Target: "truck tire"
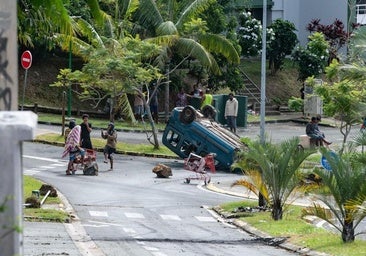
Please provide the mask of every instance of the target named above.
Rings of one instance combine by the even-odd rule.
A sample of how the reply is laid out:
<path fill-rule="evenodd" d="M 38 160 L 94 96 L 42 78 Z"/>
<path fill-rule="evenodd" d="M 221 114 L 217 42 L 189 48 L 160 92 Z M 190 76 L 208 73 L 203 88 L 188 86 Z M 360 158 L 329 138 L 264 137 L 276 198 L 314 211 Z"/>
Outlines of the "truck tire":
<path fill-rule="evenodd" d="M 191 106 L 186 106 L 182 111 L 180 114 L 180 121 L 185 124 L 189 124 L 193 122 L 195 120 L 196 116 L 196 110 Z"/>
<path fill-rule="evenodd" d="M 209 105 L 205 105 L 202 109 L 201 111 L 204 117 L 207 118 L 211 119 L 215 119 L 216 114 L 216 110 L 213 106 Z"/>

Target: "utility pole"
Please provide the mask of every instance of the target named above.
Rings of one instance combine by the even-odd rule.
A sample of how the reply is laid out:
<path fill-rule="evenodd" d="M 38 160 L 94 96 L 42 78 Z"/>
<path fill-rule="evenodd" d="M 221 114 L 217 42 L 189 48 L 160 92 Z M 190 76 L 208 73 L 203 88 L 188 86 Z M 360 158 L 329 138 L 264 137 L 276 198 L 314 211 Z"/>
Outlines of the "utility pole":
<path fill-rule="evenodd" d="M 265 139 L 265 116 L 266 94 L 266 40 L 267 18 L 267 0 L 263 0 L 263 8 L 262 29 L 262 44 L 261 65 L 261 94 L 260 115 L 260 140 L 264 145 Z"/>
<path fill-rule="evenodd" d="M 37 117 L 34 113 L 27 111 L 18 111 L 18 78 L 17 33 L 17 1 L 0 0 L 0 107 L 0 164 L 1 168 L 0 175 L 0 251 L 1 255 L 23 255 L 23 236 L 21 232 L 23 215 L 22 211 L 23 199 L 23 195 L 22 150 L 22 140 L 29 140 L 33 138 L 33 133 L 36 127 Z"/>

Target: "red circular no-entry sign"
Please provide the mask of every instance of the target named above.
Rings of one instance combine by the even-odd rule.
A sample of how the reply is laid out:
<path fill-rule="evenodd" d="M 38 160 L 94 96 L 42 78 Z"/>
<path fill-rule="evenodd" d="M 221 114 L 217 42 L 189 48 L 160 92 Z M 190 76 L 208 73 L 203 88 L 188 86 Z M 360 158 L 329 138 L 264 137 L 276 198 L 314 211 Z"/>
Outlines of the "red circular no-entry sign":
<path fill-rule="evenodd" d="M 32 56 L 31 52 L 27 50 L 28 51 L 24 51 L 21 56 L 21 64 L 24 69 L 29 69 L 31 67 L 32 61 Z"/>

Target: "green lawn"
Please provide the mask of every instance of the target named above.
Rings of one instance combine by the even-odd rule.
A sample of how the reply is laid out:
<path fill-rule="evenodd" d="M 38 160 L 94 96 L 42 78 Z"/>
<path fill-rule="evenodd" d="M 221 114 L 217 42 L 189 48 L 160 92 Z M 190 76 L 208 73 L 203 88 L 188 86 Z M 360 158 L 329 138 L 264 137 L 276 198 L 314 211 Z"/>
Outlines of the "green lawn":
<path fill-rule="evenodd" d="M 302 207 L 298 206 L 290 205 L 284 213 L 283 219 L 279 221 L 274 221 L 271 217 L 269 212 L 250 213 L 242 214 L 240 219 L 251 226 L 272 236 L 277 237 L 288 237 L 288 242 L 297 245 L 302 248 L 305 247 L 321 252 L 336 256 L 364 256 L 366 251 L 366 241 L 358 239 L 354 242 L 345 244 L 341 239 L 341 233 L 332 233 L 321 228 L 318 228 L 306 222 L 301 216 Z M 225 204 L 219 206 L 226 212 L 230 212 L 239 207 L 254 207 L 258 205 L 257 201 L 249 200 L 243 200 L 245 201 Z"/>
<path fill-rule="evenodd" d="M 25 208 L 23 212 L 24 217 L 29 220 L 33 220 L 52 221 L 63 222 L 68 221 L 69 217 L 67 213 L 63 211 L 59 210 L 58 206 L 62 201 L 57 197 L 47 197 L 44 202 L 43 206 L 40 208 Z M 40 189 L 43 183 L 38 180 L 26 175 L 23 175 L 23 196 L 24 200 L 27 198 L 32 196 L 32 191 Z M 42 201 L 44 197 L 40 196 L 39 200 Z"/>

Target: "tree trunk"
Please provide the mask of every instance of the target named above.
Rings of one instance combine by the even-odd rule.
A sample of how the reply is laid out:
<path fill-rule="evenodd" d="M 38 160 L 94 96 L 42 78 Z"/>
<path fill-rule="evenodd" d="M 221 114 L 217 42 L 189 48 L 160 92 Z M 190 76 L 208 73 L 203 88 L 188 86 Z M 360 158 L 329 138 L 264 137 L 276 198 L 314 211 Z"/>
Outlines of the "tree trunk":
<path fill-rule="evenodd" d="M 261 207 L 266 207 L 267 203 L 265 199 L 261 193 L 259 193 L 258 200 L 258 206 Z"/>
<path fill-rule="evenodd" d="M 279 220 L 281 220 L 283 215 L 283 210 L 281 204 L 281 200 L 277 200 L 279 199 L 275 200 L 274 201 L 272 207 L 272 219 L 276 221 Z"/>
<path fill-rule="evenodd" d="M 353 223 L 353 221 L 349 222 L 348 221 L 344 221 L 344 223 L 342 233 L 342 238 L 343 242 L 353 242 L 355 239 Z"/>
<path fill-rule="evenodd" d="M 138 93 L 141 97 L 143 101 L 144 106 L 147 114 L 150 125 L 151 125 L 154 142 L 152 143 L 150 140 L 148 141 L 154 145 L 154 149 L 159 149 L 159 142 L 157 134 L 158 132 L 156 128 L 155 123 L 151 114 L 150 107 L 150 100 L 149 98 L 147 102 L 141 90 L 137 90 Z M 157 89 L 158 88 L 154 89 L 157 90 Z M 157 92 L 155 91 L 154 91 L 155 93 Z"/>

